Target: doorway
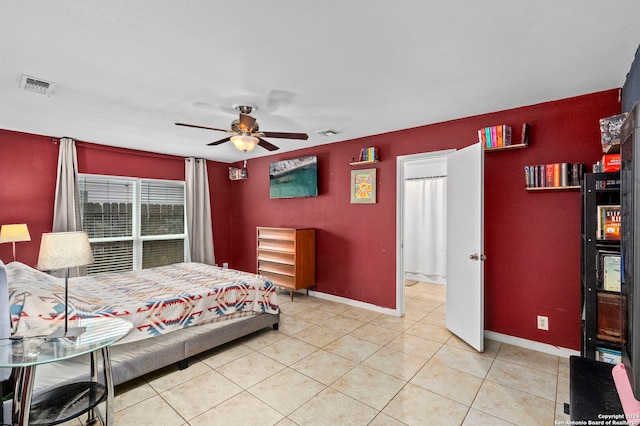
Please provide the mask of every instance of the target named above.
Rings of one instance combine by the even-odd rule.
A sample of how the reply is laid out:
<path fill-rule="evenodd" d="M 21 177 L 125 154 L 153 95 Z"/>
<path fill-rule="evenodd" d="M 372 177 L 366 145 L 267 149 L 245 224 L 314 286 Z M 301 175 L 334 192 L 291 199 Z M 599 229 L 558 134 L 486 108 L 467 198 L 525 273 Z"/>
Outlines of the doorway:
<path fill-rule="evenodd" d="M 437 157 L 424 160 L 418 160 L 405 164 L 405 178 L 403 254 L 405 284 L 419 282 L 446 285 L 447 226 L 447 194 L 446 159 Z"/>
<path fill-rule="evenodd" d="M 406 194 L 404 182 L 408 164 L 412 161 L 434 159 L 439 156 L 446 162 L 447 172 L 447 243 L 446 328 L 480 352 L 483 352 L 484 328 L 484 215 L 483 211 L 484 165 L 484 150 L 479 142 L 461 149 L 397 157 L 397 186 L 396 255 L 396 316 L 405 316 L 405 293 L 404 276 L 405 266 L 404 233 L 404 215 Z"/>
<path fill-rule="evenodd" d="M 397 265 L 396 316 L 404 316 L 405 310 L 405 282 L 407 278 L 442 284 L 446 284 L 446 221 L 441 228 L 444 237 L 440 236 L 440 241 L 436 246 L 426 247 L 421 247 L 421 238 L 407 238 L 407 231 L 415 226 L 419 226 L 419 221 L 413 221 L 408 213 L 409 209 L 422 207 L 412 205 L 414 196 L 411 191 L 421 186 L 440 187 L 447 170 L 447 156 L 456 150 L 445 150 L 397 157 L 397 227 L 396 231 L 397 241 Z M 443 207 L 446 212 L 446 191 L 439 196 L 445 198 L 441 200 L 445 203 Z M 408 188 L 406 181 L 415 183 L 416 188 Z M 445 250 L 439 256 L 433 251 L 440 251 Z M 441 268 L 444 260 L 445 269 Z M 411 237 L 417 234 L 413 231 Z M 427 212 L 437 214 L 438 212 Z"/>

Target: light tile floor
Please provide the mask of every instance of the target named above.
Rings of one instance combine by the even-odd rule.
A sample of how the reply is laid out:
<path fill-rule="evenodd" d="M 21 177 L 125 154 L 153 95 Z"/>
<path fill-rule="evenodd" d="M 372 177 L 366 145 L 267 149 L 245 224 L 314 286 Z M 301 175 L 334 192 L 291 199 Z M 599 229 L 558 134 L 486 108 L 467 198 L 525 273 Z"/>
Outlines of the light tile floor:
<path fill-rule="evenodd" d="M 406 287 L 406 317 L 398 318 L 298 294 L 292 303 L 285 292 L 279 299 L 282 312 L 279 331 L 264 330 L 198 357 L 187 369 L 179 371 L 173 366 L 116 388 L 115 425 L 280 425 L 554 425 L 554 420 L 568 422 L 569 418 L 563 412 L 563 404 L 569 400 L 569 368 L 567 359 L 492 341 L 485 341 L 485 353 L 478 353 L 447 331 L 444 325 L 446 306 L 443 286 L 421 283 Z"/>

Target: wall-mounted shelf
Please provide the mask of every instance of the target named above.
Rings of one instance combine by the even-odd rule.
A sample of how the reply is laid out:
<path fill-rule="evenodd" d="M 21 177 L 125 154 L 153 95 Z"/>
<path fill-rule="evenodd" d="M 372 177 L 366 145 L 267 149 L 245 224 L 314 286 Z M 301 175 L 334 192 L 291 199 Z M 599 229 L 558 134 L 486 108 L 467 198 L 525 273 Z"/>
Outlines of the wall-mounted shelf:
<path fill-rule="evenodd" d="M 578 186 L 559 186 L 557 187 L 529 187 L 525 189 L 528 191 L 544 191 L 563 190 L 578 190 L 582 187 Z"/>
<path fill-rule="evenodd" d="M 528 148 L 528 144 L 527 144 L 521 143 L 523 144 L 507 145 L 508 146 L 493 147 L 489 148 L 485 147 L 484 149 L 486 152 L 495 151 L 500 151 L 517 149 Z"/>
<path fill-rule="evenodd" d="M 365 165 L 379 163 L 379 160 L 371 160 L 367 161 L 360 161 L 350 162 L 349 165 L 352 166 Z"/>

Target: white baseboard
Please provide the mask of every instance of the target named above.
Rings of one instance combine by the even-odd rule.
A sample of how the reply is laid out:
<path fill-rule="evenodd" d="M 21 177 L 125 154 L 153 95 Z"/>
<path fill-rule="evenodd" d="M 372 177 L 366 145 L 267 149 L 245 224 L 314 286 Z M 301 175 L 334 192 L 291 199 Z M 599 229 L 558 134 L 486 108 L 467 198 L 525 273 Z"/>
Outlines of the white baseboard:
<path fill-rule="evenodd" d="M 405 272 L 404 275 L 405 280 L 412 280 L 429 283 L 435 284 L 446 285 L 446 277 L 438 275 L 427 275 L 419 273 Z"/>
<path fill-rule="evenodd" d="M 315 297 L 340 303 L 355 307 L 369 310 L 389 315 L 397 316 L 397 313 L 395 309 L 385 308 L 371 304 L 350 299 L 342 297 L 319 292 L 309 290 L 309 295 Z"/>
<path fill-rule="evenodd" d="M 507 335 L 491 331 L 485 330 L 484 334 L 485 338 L 499 342 L 504 343 L 537 351 L 557 356 L 567 358 L 573 355 L 580 355 L 579 351 L 534 341 L 514 336 Z M 386 308 L 342 297 L 309 290 L 309 296 L 311 296 L 355 307 L 369 310 L 393 316 L 398 316 L 396 309 Z"/>
<path fill-rule="evenodd" d="M 485 338 L 496 341 L 541 352 L 561 357 L 567 358 L 572 355 L 580 355 L 580 352 L 570 349 L 534 341 L 490 331 L 485 330 L 484 334 Z"/>

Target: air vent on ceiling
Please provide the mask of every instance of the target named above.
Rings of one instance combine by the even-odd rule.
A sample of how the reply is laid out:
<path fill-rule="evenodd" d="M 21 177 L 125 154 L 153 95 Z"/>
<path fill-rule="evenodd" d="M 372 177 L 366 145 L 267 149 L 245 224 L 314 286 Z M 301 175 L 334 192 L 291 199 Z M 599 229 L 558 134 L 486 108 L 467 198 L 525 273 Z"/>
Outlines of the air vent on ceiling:
<path fill-rule="evenodd" d="M 339 131 L 331 129 L 324 129 L 326 130 L 317 131 L 316 133 L 321 135 L 331 137 L 329 136 L 334 136 L 340 133 Z"/>
<path fill-rule="evenodd" d="M 22 75 L 20 81 L 19 87 L 27 91 L 31 91 L 33 92 L 50 96 L 55 83 L 24 75 Z"/>

